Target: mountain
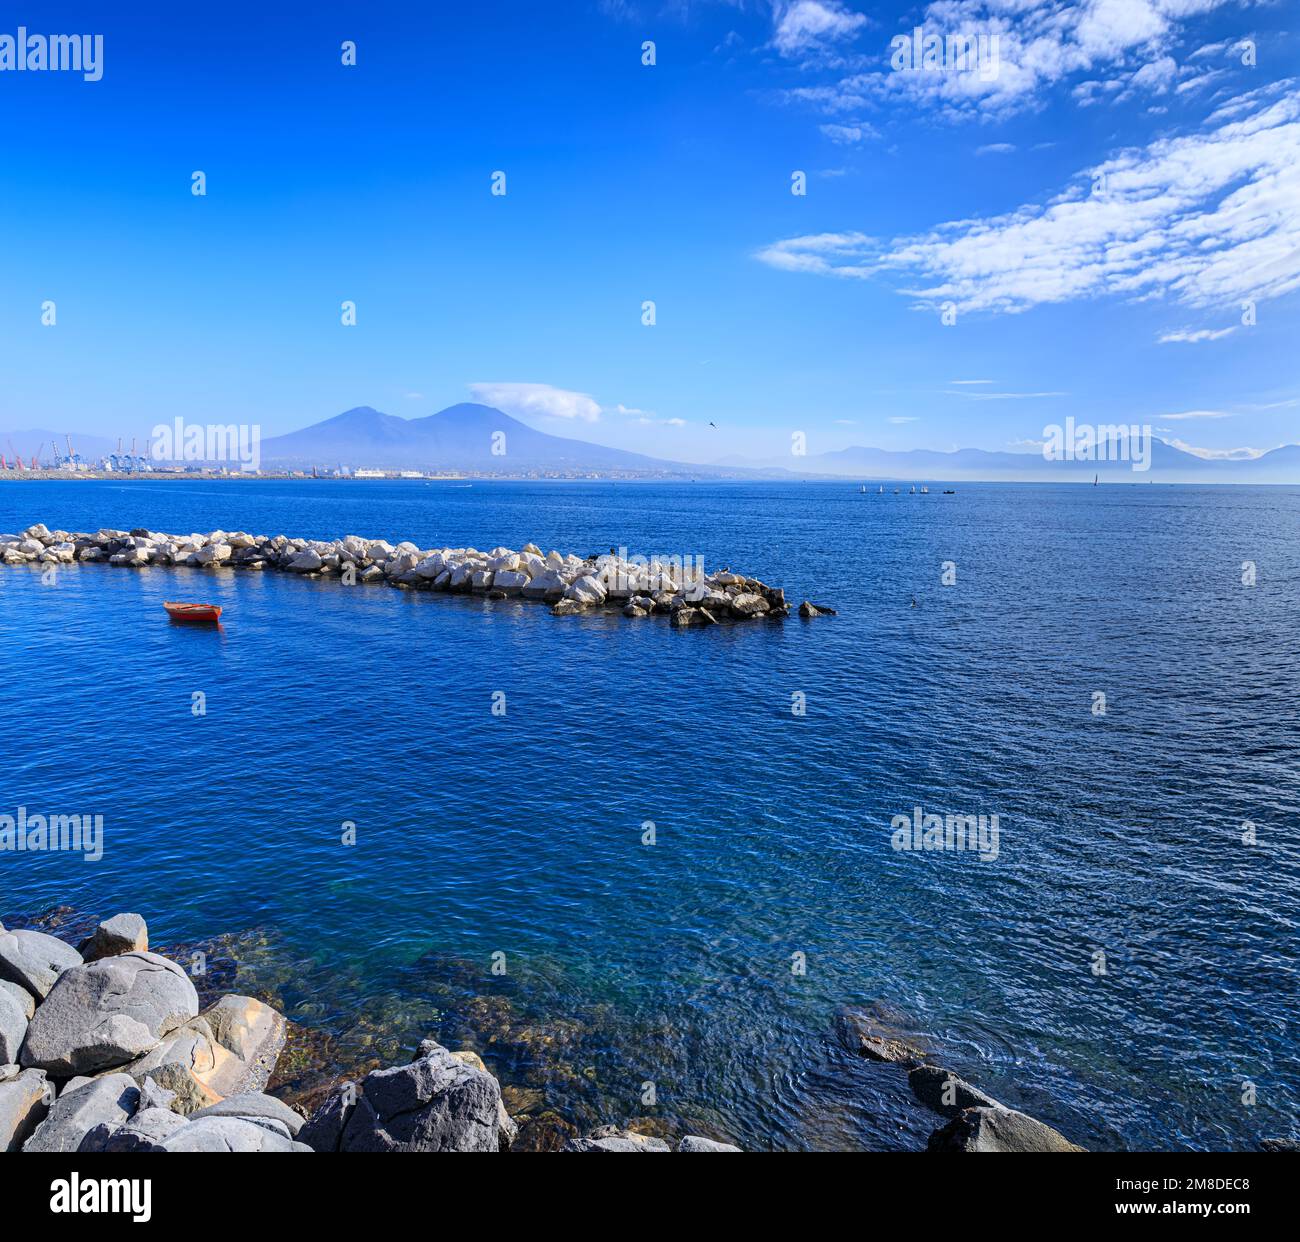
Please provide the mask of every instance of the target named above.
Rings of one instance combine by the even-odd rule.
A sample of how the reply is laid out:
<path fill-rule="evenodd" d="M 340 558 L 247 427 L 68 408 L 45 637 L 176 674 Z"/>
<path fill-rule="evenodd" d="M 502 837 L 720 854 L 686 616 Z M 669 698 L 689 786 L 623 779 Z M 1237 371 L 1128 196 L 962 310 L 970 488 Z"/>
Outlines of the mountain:
<path fill-rule="evenodd" d="M 355 468 L 364 467 L 511 474 L 539 472 L 625 472 L 682 475 L 699 474 L 701 468 L 539 432 L 496 408 L 464 402 L 423 418 L 408 420 L 362 406 L 289 434 L 264 440 L 261 447 L 263 467 L 343 464 Z"/>
<path fill-rule="evenodd" d="M 805 457 L 800 464 L 803 472 L 872 480 L 909 482 L 990 481 L 1089 481 L 1096 476 L 1107 482 L 1199 482 L 1300 483 L 1300 445 L 1286 445 L 1251 459 L 1207 459 L 1184 451 L 1153 437 L 1149 470 L 1134 470 L 1129 461 L 1051 461 L 1041 454 L 963 449 L 950 452 L 927 450 L 894 451 L 867 447 L 854 447 Z"/>

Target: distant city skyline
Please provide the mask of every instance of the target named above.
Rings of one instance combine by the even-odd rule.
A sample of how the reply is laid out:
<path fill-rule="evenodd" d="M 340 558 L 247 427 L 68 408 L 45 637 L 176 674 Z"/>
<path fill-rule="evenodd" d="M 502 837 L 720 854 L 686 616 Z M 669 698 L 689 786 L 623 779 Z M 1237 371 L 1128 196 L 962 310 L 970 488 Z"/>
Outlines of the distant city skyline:
<path fill-rule="evenodd" d="M 94 81 L 78 73 L 0 72 L 0 224 L 8 243 L 0 294 L 0 432 L 32 428 L 128 439 L 174 418 L 258 424 L 269 438 L 365 404 L 410 419 L 468 400 L 496 406 L 541 431 L 686 463 L 787 457 L 797 434 L 812 454 L 849 448 L 1034 451 L 1045 427 L 1068 419 L 1150 425 L 1161 439 L 1200 456 L 1251 456 L 1300 439 L 1300 380 L 1292 360 L 1300 319 L 1300 85 L 1283 74 L 1300 49 L 1281 6 L 1154 0 L 1003 7 L 979 1 L 866 9 L 828 0 L 753 5 L 597 3 L 543 11 L 520 2 L 458 13 L 317 5 L 306 19 L 229 5 L 218 14 L 103 15 L 83 4 L 24 19 L 31 32 L 101 35 Z M 893 40 L 924 34 L 997 34 L 995 73 L 891 68 Z"/>

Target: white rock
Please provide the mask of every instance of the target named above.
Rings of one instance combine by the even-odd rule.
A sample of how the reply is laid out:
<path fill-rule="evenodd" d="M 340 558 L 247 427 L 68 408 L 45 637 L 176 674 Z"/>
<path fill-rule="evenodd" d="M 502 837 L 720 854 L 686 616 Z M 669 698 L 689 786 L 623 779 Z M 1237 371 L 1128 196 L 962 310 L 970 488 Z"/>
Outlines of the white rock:
<path fill-rule="evenodd" d="M 602 603 L 605 599 L 607 593 L 604 585 L 598 577 L 589 574 L 574 581 L 565 591 L 565 598 L 573 600 L 585 605 L 593 605 Z"/>

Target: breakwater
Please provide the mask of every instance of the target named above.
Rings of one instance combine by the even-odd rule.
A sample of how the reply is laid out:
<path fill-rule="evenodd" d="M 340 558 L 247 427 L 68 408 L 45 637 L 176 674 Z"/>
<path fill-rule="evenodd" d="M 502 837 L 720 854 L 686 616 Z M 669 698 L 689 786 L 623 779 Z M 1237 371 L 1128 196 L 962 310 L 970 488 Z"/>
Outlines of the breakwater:
<path fill-rule="evenodd" d="M 346 585 L 384 585 L 403 590 L 477 594 L 493 599 L 519 598 L 544 603 L 557 617 L 614 608 L 630 619 L 666 615 L 674 627 L 705 626 L 727 622 L 784 619 L 791 611 L 782 589 L 730 569 L 707 571 L 698 557 L 629 555 L 625 549 L 584 556 L 546 551 L 529 542 L 517 551 L 500 545 L 486 552 L 470 547 L 421 548 L 408 541 L 396 543 L 350 535 L 338 540 L 322 541 L 217 530 L 205 533 L 171 534 L 143 529 L 70 532 L 35 524 L 18 533 L 0 533 L 0 564 L 9 565 L 103 564 L 120 569 L 171 566 L 211 570 L 278 571 L 316 577 L 334 577 Z M 804 600 L 798 615 L 808 618 L 834 611 Z"/>

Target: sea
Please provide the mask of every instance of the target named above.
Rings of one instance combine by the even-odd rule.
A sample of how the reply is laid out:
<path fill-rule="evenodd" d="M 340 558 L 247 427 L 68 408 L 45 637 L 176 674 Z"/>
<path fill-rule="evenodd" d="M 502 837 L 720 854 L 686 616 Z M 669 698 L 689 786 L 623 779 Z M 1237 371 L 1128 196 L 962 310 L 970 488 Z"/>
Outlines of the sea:
<path fill-rule="evenodd" d="M 835 615 L 674 630 L 664 618 L 552 617 L 544 606 L 233 570 L 0 567 L 0 813 L 102 815 L 103 855 L 0 851 L 0 921 L 55 928 L 129 909 L 145 915 L 153 944 L 219 963 L 227 988 L 273 999 L 304 1032 L 282 1084 L 308 1094 L 323 1072 L 406 1060 L 423 1037 L 478 1051 L 507 1088 L 511 1108 L 554 1135 L 627 1120 L 662 1134 L 698 1133 L 762 1149 L 919 1150 L 941 1120 L 913 1100 L 903 1068 L 862 1058 L 847 1035 L 862 1013 L 997 1098 L 1095 1149 L 1252 1149 L 1264 1137 L 1296 1137 L 1300 880 L 1300 487 L 941 484 L 818 483 L 194 479 L 0 482 L 0 530 L 129 528 L 334 538 L 350 534 L 441 545 L 702 557 L 836 610 Z M 913 848 L 930 816 L 982 816 L 997 828 L 995 849 Z M 161 604 L 174 598 L 222 605 L 220 629 L 170 624 Z"/>

